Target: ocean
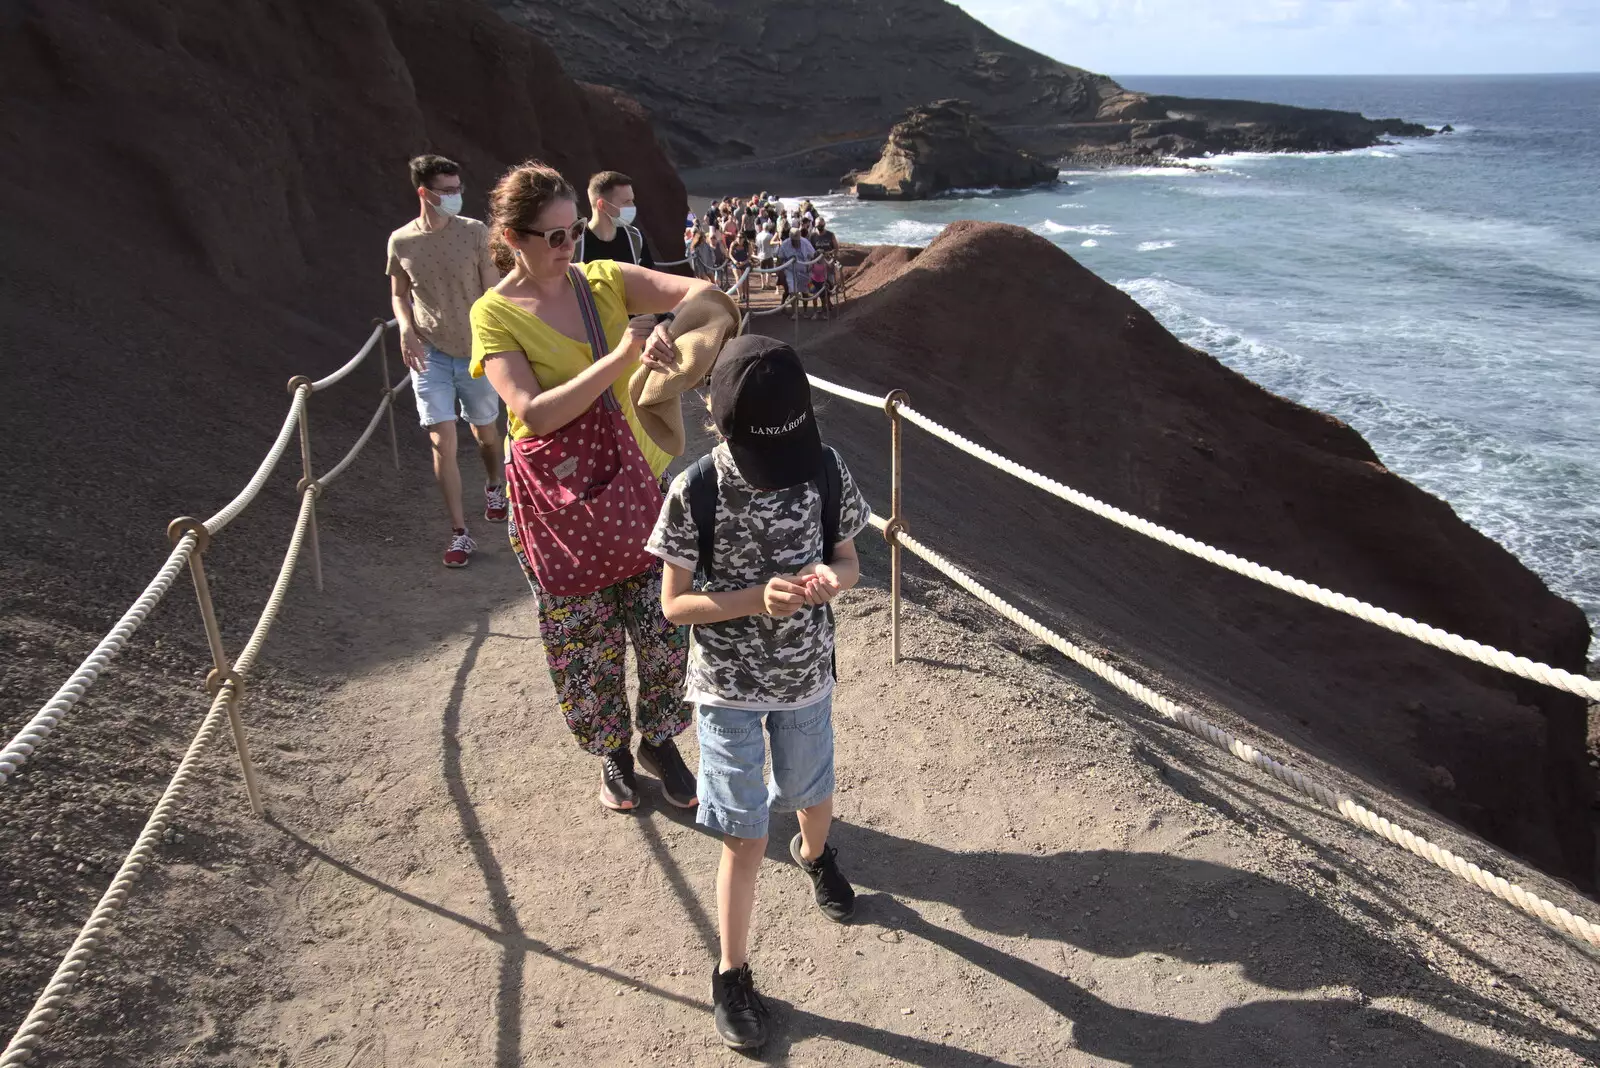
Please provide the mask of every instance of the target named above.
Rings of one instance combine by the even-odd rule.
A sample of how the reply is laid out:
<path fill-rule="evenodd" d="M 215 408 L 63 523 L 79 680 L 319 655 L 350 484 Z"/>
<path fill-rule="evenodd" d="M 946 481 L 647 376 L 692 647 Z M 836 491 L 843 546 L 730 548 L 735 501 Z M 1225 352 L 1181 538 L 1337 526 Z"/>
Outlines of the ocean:
<path fill-rule="evenodd" d="M 1178 336 L 1276 393 L 1338 416 L 1361 432 L 1391 469 L 1450 503 L 1459 515 L 1512 552 L 1600 623 L 1600 74 L 1563 76 L 1357 77 L 1125 77 L 1124 86 L 1153 93 L 1251 99 L 1399 117 L 1456 132 L 1347 154 L 1239 154 L 1202 161 L 1211 171 L 1140 168 L 1064 171 L 1058 186 L 1021 192 L 976 192 L 898 206 L 812 196 L 843 241 L 923 245 L 954 219 L 1014 222 L 1044 236 L 1138 300 Z"/>

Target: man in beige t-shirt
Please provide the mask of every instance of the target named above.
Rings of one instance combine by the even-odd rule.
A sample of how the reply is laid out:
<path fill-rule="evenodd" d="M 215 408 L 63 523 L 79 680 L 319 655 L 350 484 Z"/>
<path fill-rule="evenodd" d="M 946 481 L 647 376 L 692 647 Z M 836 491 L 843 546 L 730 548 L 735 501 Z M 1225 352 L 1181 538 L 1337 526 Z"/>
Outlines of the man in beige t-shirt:
<path fill-rule="evenodd" d="M 457 454 L 456 420 L 460 414 L 471 424 L 485 470 L 485 520 L 505 523 L 507 514 L 499 417 L 500 401 L 486 378 L 473 379 L 469 372 L 471 349 L 470 308 L 477 298 L 501 280 L 490 253 L 488 228 L 480 221 L 461 216 L 462 182 L 457 164 L 439 155 L 422 155 L 410 161 L 411 180 L 420 204 L 419 216 L 390 234 L 386 270 L 390 278 L 393 310 L 399 326 L 402 357 L 410 372 L 420 418 L 432 441 L 434 470 L 453 529 L 443 562 L 449 567 L 466 566 L 476 545 L 467 532 Z"/>

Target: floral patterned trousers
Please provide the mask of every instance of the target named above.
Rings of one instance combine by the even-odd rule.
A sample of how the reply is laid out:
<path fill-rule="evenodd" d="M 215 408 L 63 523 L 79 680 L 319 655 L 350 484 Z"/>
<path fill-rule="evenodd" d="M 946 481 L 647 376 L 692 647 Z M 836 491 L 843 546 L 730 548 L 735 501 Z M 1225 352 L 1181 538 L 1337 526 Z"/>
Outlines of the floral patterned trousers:
<path fill-rule="evenodd" d="M 692 710 L 683 700 L 688 645 L 687 628 L 666 621 L 661 608 L 662 565 L 658 562 L 648 570 L 593 593 L 563 596 L 541 591 L 527 567 L 514 524 L 509 529 L 511 542 L 538 601 L 540 633 L 562 713 L 581 749 L 598 756 L 630 746 L 632 726 L 627 701 L 625 670 L 626 646 L 630 637 L 637 657 L 639 680 L 635 725 L 644 739 L 655 745 L 686 730 Z"/>

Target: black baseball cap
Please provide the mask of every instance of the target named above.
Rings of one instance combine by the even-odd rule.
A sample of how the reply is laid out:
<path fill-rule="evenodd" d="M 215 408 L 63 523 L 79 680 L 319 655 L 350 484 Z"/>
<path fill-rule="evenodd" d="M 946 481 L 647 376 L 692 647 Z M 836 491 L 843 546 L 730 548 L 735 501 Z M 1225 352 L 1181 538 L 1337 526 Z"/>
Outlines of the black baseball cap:
<path fill-rule="evenodd" d="M 790 346 L 774 338 L 746 334 L 729 341 L 720 352 L 710 377 L 711 410 L 716 427 L 727 442 L 738 472 L 755 488 L 770 490 L 782 489 L 814 479 L 822 467 L 823 449 L 813 409 L 810 385 L 798 356 Z"/>

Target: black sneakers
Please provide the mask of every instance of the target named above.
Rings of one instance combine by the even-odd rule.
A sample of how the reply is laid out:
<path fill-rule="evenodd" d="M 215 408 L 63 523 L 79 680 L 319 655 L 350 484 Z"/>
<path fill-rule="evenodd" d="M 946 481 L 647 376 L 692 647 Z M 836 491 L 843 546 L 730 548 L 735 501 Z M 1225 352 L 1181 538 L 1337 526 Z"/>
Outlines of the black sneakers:
<path fill-rule="evenodd" d="M 767 1041 L 769 1012 L 754 988 L 753 979 L 748 963 L 727 972 L 719 972 L 714 964 L 712 983 L 712 995 L 716 1029 L 719 1036 L 729 1048 L 737 1050 L 752 1050 L 760 1048 Z"/>
<path fill-rule="evenodd" d="M 694 808 L 697 804 L 697 779 L 688 769 L 673 740 L 669 738 L 656 746 L 642 740 L 638 752 L 638 761 L 641 768 L 661 781 L 663 793 L 668 802 L 680 808 Z"/>
<path fill-rule="evenodd" d="M 837 850 L 831 846 L 825 846 L 822 856 L 814 862 L 807 862 L 802 857 L 802 835 L 797 833 L 791 841 L 791 856 L 804 873 L 808 875 L 813 885 L 815 901 L 823 915 L 836 922 L 843 923 L 853 918 L 855 906 L 855 892 L 837 866 Z"/>
<path fill-rule="evenodd" d="M 602 782 L 599 801 L 607 808 L 616 811 L 631 811 L 637 808 L 638 802 L 637 784 L 634 771 L 634 763 L 631 751 L 625 747 L 610 751 L 603 759 Z"/>

